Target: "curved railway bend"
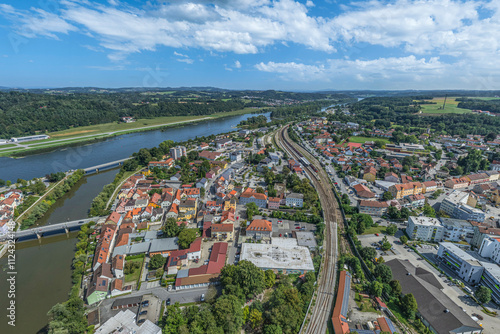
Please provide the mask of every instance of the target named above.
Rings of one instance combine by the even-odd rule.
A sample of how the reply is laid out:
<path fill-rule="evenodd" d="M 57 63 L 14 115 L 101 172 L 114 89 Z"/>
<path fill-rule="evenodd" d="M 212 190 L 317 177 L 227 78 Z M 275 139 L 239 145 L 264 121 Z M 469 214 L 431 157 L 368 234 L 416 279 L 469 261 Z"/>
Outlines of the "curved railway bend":
<path fill-rule="evenodd" d="M 325 231 L 323 260 L 317 284 L 317 296 L 314 306 L 311 306 L 312 311 L 309 322 L 302 328 L 301 333 L 313 334 L 326 333 L 327 331 L 334 300 L 334 291 L 336 282 L 338 249 L 337 240 L 337 226 L 343 227 L 344 223 L 334 194 L 332 190 L 328 176 L 318 161 L 311 155 L 295 143 L 291 141 L 287 133 L 288 125 L 280 129 L 276 134 L 276 143 L 294 159 L 299 160 L 304 157 L 311 163 L 307 166 L 303 166 L 305 171 L 311 179 L 314 186 L 318 193 L 322 208 L 325 224 Z"/>

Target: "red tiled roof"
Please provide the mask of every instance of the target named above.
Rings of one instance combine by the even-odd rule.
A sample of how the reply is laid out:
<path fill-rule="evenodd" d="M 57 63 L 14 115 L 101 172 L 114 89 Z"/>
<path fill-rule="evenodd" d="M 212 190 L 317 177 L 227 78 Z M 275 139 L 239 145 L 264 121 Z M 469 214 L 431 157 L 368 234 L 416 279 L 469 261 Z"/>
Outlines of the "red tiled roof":
<path fill-rule="evenodd" d="M 269 221 L 261 219 L 256 219 L 251 222 L 251 224 L 245 229 L 248 231 L 263 231 L 272 232 L 272 223 Z"/>

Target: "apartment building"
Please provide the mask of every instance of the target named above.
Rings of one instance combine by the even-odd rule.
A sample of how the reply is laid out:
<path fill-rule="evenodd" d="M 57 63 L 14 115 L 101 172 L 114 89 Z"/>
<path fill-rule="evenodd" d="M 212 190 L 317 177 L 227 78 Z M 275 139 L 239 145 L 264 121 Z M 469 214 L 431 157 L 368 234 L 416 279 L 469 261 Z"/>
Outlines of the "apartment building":
<path fill-rule="evenodd" d="M 410 216 L 408 221 L 408 225 L 406 231 L 409 237 L 413 240 L 420 240 L 424 241 L 437 242 L 442 241 L 445 229 L 444 227 L 438 219 L 429 217 L 420 217 Z"/>
<path fill-rule="evenodd" d="M 423 191 L 423 187 L 422 183 L 418 182 L 408 182 L 410 183 L 398 184 L 390 186 L 388 191 L 392 194 L 395 199 L 400 199 L 408 196 L 413 195 L 421 194 Z"/>

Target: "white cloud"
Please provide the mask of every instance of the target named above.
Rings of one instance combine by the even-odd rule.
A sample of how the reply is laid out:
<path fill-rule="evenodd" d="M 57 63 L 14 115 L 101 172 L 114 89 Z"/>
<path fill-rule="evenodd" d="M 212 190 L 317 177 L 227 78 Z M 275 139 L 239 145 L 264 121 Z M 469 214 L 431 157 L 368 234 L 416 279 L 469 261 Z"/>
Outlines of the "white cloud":
<path fill-rule="evenodd" d="M 50 13 L 42 9 L 33 8 L 29 11 L 17 10 L 10 5 L 0 4 L 0 14 L 12 21 L 16 22 L 15 31 L 18 34 L 25 37 L 32 38 L 39 36 L 43 36 L 55 39 L 58 39 L 57 35 L 58 33 L 67 34 L 71 31 L 77 31 L 77 28 L 69 23 L 64 19 L 54 13 Z"/>
<path fill-rule="evenodd" d="M 292 0 L 283 0 L 272 2 L 266 0 L 258 1 L 243 0 L 235 1 L 217 1 L 213 4 L 199 0 L 190 2 L 182 1 L 157 6 L 149 4 L 142 9 L 135 8 L 128 5 L 112 1 L 110 5 L 94 3 L 89 1 L 62 1 L 59 14 L 46 13 L 39 9 L 32 9 L 23 14 L 11 6 L 5 5 L 0 10 L 13 21 L 17 29 L 30 31 L 30 25 L 36 25 L 37 33 L 25 34 L 28 38 L 40 35 L 55 37 L 57 33 L 64 33 L 78 29 L 82 33 L 90 35 L 97 39 L 101 46 L 111 51 L 110 59 L 121 60 L 128 54 L 144 51 L 155 51 L 158 46 L 200 48 L 218 52 L 233 52 L 239 54 L 251 54 L 261 52 L 267 47 L 278 42 L 292 42 L 314 50 L 334 52 L 330 31 L 324 18 L 309 16 L 307 6 Z"/>
<path fill-rule="evenodd" d="M 234 66 L 236 68 L 241 68 L 241 63 L 237 60 L 236 59 Z"/>
<path fill-rule="evenodd" d="M 182 57 L 184 57 L 188 58 L 190 56 L 182 54 L 174 51 L 174 55 Z"/>
<path fill-rule="evenodd" d="M 175 59 L 179 62 L 183 62 L 189 64 L 193 64 L 194 62 L 194 60 L 187 58 L 182 58 L 180 59 Z"/>
<path fill-rule="evenodd" d="M 413 78 L 417 75 L 439 76 L 449 66 L 440 62 L 438 58 L 434 57 L 427 60 L 424 58 L 417 59 L 414 55 L 406 57 L 399 57 L 382 58 L 371 60 L 355 60 L 329 59 L 325 63 L 313 65 L 291 62 L 285 63 L 269 62 L 256 64 L 255 68 L 260 71 L 280 74 L 281 79 L 292 81 L 308 82 L 315 81 L 330 82 L 355 76 L 358 80 L 369 81 L 375 81 L 382 78 L 384 80 L 403 77 Z"/>
<path fill-rule="evenodd" d="M 313 7 L 316 5 L 312 2 L 314 1 L 308 0 L 307 0 L 306 5 L 308 7 Z"/>

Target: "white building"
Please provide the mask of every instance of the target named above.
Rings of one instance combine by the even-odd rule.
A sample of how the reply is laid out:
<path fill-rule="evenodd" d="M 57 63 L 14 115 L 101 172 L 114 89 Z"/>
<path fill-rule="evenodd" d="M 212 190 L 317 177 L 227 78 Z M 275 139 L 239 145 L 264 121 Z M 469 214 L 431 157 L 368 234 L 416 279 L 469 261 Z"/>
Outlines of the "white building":
<path fill-rule="evenodd" d="M 170 149 L 170 154 L 173 159 L 176 160 L 180 159 L 182 156 L 186 156 L 187 154 L 186 147 L 182 146 L 177 146 Z"/>
<path fill-rule="evenodd" d="M 469 222 L 465 220 L 456 219 L 452 218 L 439 218 L 440 222 L 441 222 L 445 229 L 443 237 L 443 240 L 451 241 L 454 242 L 465 241 L 470 244 L 474 236 L 474 226 Z"/>
<path fill-rule="evenodd" d="M 409 237 L 413 240 L 418 240 L 435 242 L 439 242 L 443 240 L 443 237 L 445 228 L 438 219 L 429 217 L 420 217 L 410 216 L 408 221 L 408 225 L 406 231 Z"/>
<path fill-rule="evenodd" d="M 497 263 L 498 264 L 500 264 L 500 237 L 492 236 L 486 236 L 483 240 L 481 246 L 479 250 L 479 254 L 483 257 L 488 258 Z"/>
<path fill-rule="evenodd" d="M 471 194 L 459 190 L 455 190 L 443 200 L 440 206 L 440 210 L 442 210 L 452 217 L 454 218 L 466 220 L 471 220 L 479 222 L 483 222 L 485 218 L 485 215 L 483 211 L 475 208 L 477 203 L 477 199 Z"/>
<path fill-rule="evenodd" d="M 492 292 L 491 297 L 492 295 L 492 300 L 499 304 L 500 304 L 500 268 L 497 264 L 482 262 L 484 268 L 482 276 L 481 284 L 489 288 Z"/>
<path fill-rule="evenodd" d="M 480 282 L 483 269 L 481 262 L 477 258 L 461 249 L 453 243 L 447 242 L 442 242 L 439 244 L 438 257 L 441 259 L 442 263 L 455 273 L 463 280 L 469 283 L 476 284 Z"/>
<path fill-rule="evenodd" d="M 281 272 L 285 274 L 294 273 L 298 273 L 303 274 L 309 271 L 314 271 L 314 267 L 308 247 L 298 246 L 295 239 L 290 240 L 282 238 L 272 238 L 272 244 L 265 244 L 243 243 L 241 250 L 241 260 L 246 260 L 252 262 L 258 267 L 263 270 L 271 269 L 277 273 Z"/>
<path fill-rule="evenodd" d="M 94 332 L 97 334 L 109 334 L 113 333 L 128 334 L 162 334 L 161 328 L 156 325 L 149 320 L 147 320 L 140 326 L 137 325 L 135 321 L 137 315 L 128 309 L 124 311 L 121 311 L 113 317 L 108 320 Z"/>

